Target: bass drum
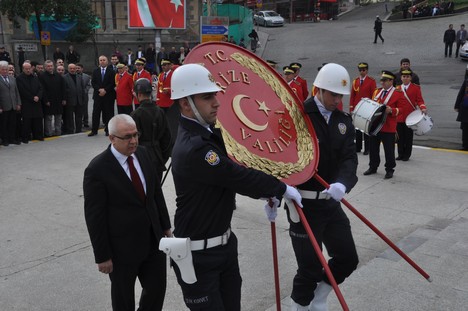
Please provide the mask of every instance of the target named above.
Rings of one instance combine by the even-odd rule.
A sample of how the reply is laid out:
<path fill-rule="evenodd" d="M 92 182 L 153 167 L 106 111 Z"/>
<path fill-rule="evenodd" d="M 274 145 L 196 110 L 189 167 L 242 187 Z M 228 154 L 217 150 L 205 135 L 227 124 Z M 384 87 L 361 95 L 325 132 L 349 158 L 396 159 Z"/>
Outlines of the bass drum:
<path fill-rule="evenodd" d="M 433 123 L 432 118 L 421 112 L 421 110 L 417 109 L 416 110 L 409 114 L 407 117 L 405 122 L 407 126 L 413 130 L 415 135 L 420 136 L 421 136 L 427 133 L 432 129 L 433 125 Z"/>
<path fill-rule="evenodd" d="M 368 98 L 362 98 L 352 113 L 353 123 L 356 128 L 364 132 L 365 134 L 374 136 L 378 133 L 385 123 L 386 117 L 385 110 L 387 105 L 383 105 Z"/>

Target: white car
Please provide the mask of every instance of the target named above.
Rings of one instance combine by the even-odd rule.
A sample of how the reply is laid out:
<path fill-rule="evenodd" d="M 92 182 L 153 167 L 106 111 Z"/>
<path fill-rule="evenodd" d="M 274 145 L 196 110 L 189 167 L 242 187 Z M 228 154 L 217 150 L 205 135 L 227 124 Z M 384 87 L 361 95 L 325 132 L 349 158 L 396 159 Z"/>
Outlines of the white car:
<path fill-rule="evenodd" d="M 459 55 L 462 60 L 468 60 L 468 41 L 460 48 Z"/>
<path fill-rule="evenodd" d="M 284 24 L 284 18 L 276 12 L 274 11 L 258 11 L 254 16 L 254 23 L 257 25 L 261 25 L 265 27 L 272 26 L 283 26 Z"/>

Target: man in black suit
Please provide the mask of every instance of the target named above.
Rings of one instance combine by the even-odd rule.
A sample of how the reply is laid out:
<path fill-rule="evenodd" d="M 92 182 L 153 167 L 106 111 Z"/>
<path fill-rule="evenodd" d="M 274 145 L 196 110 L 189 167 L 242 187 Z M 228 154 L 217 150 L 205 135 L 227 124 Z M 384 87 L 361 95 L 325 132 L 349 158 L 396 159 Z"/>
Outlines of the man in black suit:
<path fill-rule="evenodd" d="M 92 131 L 87 136 L 93 136 L 97 135 L 99 127 L 101 114 L 102 111 L 102 118 L 105 128 L 106 136 L 109 135 L 107 124 L 114 114 L 115 89 L 115 73 L 112 68 L 112 66 L 108 66 L 108 60 L 106 56 L 101 55 L 99 58 L 99 67 L 94 70 L 92 75 L 93 99 L 94 100 L 92 118 Z"/>
<path fill-rule="evenodd" d="M 106 150 L 94 158 L 85 170 L 83 183 L 85 219 L 93 248 L 95 259 L 99 271 L 109 275 L 111 282 L 111 294 L 113 311 L 135 311 L 134 291 L 135 279 L 139 279 L 142 289 L 138 310 L 162 310 L 166 288 L 166 256 L 158 248 L 159 240 L 164 236 L 171 236 L 171 226 L 168 212 L 159 181 L 146 149 L 138 146 L 138 133 L 136 125 L 131 117 L 122 113 L 112 118 L 108 123 L 111 144 Z"/>

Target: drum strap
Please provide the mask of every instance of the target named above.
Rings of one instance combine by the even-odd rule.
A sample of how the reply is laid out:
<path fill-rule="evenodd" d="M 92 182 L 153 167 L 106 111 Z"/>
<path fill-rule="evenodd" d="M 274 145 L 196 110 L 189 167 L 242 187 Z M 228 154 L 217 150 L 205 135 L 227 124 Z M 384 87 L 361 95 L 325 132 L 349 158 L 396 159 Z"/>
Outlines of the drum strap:
<path fill-rule="evenodd" d="M 395 90 L 395 89 L 393 86 L 389 92 L 388 90 L 388 94 L 387 94 L 385 99 L 383 103 L 381 104 L 386 105 L 390 99 L 392 95 Z M 381 95 L 384 90 L 383 87 L 374 99 L 376 101 L 380 103 L 380 99 Z"/>
<path fill-rule="evenodd" d="M 406 98 L 409 102 L 415 111 L 418 108 L 416 107 L 415 106 L 409 98 L 406 92 L 406 90 L 404 86 L 402 84 L 401 88 Z"/>

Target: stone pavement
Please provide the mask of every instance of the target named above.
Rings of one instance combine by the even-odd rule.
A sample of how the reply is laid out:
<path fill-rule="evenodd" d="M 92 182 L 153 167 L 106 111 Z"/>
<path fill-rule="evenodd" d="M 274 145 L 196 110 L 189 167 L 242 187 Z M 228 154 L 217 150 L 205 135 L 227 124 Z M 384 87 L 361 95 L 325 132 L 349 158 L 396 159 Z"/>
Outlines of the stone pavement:
<path fill-rule="evenodd" d="M 350 203 L 399 246 L 433 278 L 432 284 L 427 282 L 360 221 L 353 214 L 349 215 L 361 262 L 356 272 L 340 287 L 351 310 L 368 310 L 391 311 L 398 310 L 463 311 L 468 303 L 468 224 L 468 188 L 465 183 L 468 173 L 468 152 L 415 147 L 413 156 L 409 162 L 398 162 L 393 180 L 384 180 L 382 167 L 376 175 L 362 176 L 367 167 L 367 157 L 359 154 L 358 184 L 347 197 Z M 0 149 L 0 156 L 3 164 L 0 169 L 0 292 L 1 310 L 110 310 L 109 279 L 96 270 L 83 215 L 82 177 L 84 169 L 91 159 L 109 145 L 101 130 L 98 136 L 89 138 L 85 133 Z M 271 253 L 270 226 L 263 213 L 262 202 L 238 196 L 238 208 L 235 213 L 232 226 L 239 239 L 239 257 L 243 282 L 242 310 L 275 310 L 275 300 Z M 286 311 L 296 266 L 287 231 L 288 225 L 284 214 L 281 210 L 276 223 L 277 231 L 282 307 Z M 173 272 L 169 271 L 167 296 L 164 310 L 172 311 L 185 310 Z M 175 210 L 175 192 L 170 174 L 163 188 L 172 218 Z M 331 294 L 329 310 L 342 310 L 335 298 Z"/>
<path fill-rule="evenodd" d="M 367 167 L 368 158 L 360 154 L 358 172 L 359 182 L 347 198 L 349 202 L 415 261 L 433 280 L 432 284 L 426 281 L 363 223 L 348 211 L 360 259 L 359 268 L 340 287 L 350 310 L 407 311 L 464 311 L 468 302 L 468 152 L 434 148 L 415 147 L 410 162 L 398 162 L 393 180 L 383 180 L 383 167 L 376 175 L 362 176 Z M 106 276 L 97 272 L 83 215 L 82 177 L 84 169 L 92 158 L 107 147 L 108 141 L 101 130 L 98 136 L 89 138 L 85 133 L 17 146 L 0 147 L 0 297 L 0 310 L 40 311 L 77 310 L 110 310 L 110 282 Z M 239 260 L 243 278 L 242 299 L 242 310 L 253 311 L 276 310 L 271 250 L 270 225 L 263 213 L 263 202 L 238 196 L 232 227 L 239 240 Z M 452 60 L 435 60 L 424 53 L 420 59 L 411 53 L 410 58 L 417 60 L 418 72 L 423 74 L 433 111 L 438 113 L 437 131 L 446 131 L 437 137 L 438 141 L 453 140 L 455 126 L 448 121 L 451 116 L 443 112 L 453 105 L 452 94 L 460 81 L 457 76 L 443 86 L 433 87 L 440 73 L 445 77 L 459 65 Z M 280 211 L 276 223 L 282 305 L 282 310 L 288 310 L 292 279 L 295 273 L 296 265 L 287 230 L 288 226 L 284 213 Z M 262 45 L 257 54 L 280 59 L 281 51 L 271 32 L 285 31 L 289 39 L 280 39 L 288 47 L 298 42 L 289 31 L 311 33 L 311 28 L 301 30 L 293 25 L 280 30 L 260 28 L 259 34 Z M 186 310 L 173 272 L 169 269 L 167 293 L 164 310 L 171 311 Z M 379 60 L 387 66 L 396 62 L 402 55 L 392 56 L 384 47 L 370 45 L 368 57 L 384 56 Z M 175 210 L 175 191 L 170 174 L 163 188 L 172 218 Z M 328 41 L 321 39 L 324 46 L 314 50 L 311 59 L 318 64 L 326 59 Z M 337 50 L 350 68 L 355 65 L 356 55 L 341 54 L 345 50 Z M 321 30 L 329 26 L 335 33 L 343 25 L 333 22 L 328 25 L 311 25 Z M 337 300 L 332 293 L 330 299 L 330 311 L 342 310 Z M 400 28 L 385 27 L 384 34 L 391 36 L 400 32 Z M 311 70 L 305 72 L 310 82 L 317 70 L 311 65 Z M 346 30 L 358 28 L 357 23 L 347 24 Z M 438 31 L 445 22 L 436 22 Z M 424 20 L 423 25 L 429 29 L 430 23 Z M 301 58 L 299 50 L 292 57 Z M 137 285 L 136 296 L 138 302 L 139 290 Z M 457 17 L 455 24 L 464 18 Z"/>

